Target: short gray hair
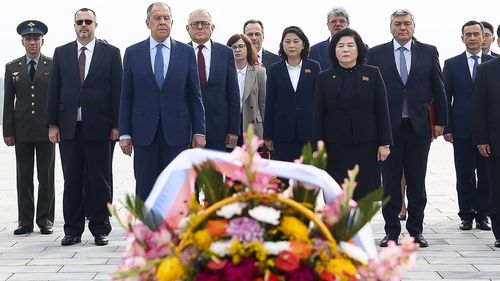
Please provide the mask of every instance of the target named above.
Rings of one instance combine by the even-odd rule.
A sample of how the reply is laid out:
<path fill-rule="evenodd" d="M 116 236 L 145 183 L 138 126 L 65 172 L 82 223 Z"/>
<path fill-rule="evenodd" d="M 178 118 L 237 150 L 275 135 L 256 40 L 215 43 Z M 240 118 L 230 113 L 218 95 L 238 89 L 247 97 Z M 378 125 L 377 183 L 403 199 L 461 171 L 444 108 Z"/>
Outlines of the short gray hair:
<path fill-rule="evenodd" d="M 150 18 L 150 14 L 154 6 L 158 5 L 162 5 L 167 7 L 170 13 L 172 12 L 170 6 L 167 4 L 163 2 L 155 2 L 151 4 L 150 4 L 147 9 L 147 16 L 148 20 Z"/>
<path fill-rule="evenodd" d="M 349 24 L 349 16 L 346 10 L 342 7 L 334 7 L 333 9 L 328 12 L 327 17 L 327 23 L 332 17 L 337 16 L 339 16 L 344 17 L 347 21 Z"/>
<path fill-rule="evenodd" d="M 414 23 L 415 23 L 414 16 L 409 10 L 405 9 L 399 9 L 397 10 L 391 14 L 390 19 L 391 24 L 394 19 L 395 18 L 401 16 L 405 16 L 410 15 L 413 22 Z"/>

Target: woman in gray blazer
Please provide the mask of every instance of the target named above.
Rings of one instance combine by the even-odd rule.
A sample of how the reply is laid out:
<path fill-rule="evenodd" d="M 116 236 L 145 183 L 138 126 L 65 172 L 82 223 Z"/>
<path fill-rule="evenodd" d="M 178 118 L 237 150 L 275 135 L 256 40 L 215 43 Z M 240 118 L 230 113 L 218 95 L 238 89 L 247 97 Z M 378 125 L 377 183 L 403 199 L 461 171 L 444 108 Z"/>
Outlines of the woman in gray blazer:
<path fill-rule="evenodd" d="M 233 49 L 237 73 L 241 102 L 241 127 L 242 133 L 246 131 L 248 125 L 252 124 L 256 135 L 262 138 L 263 134 L 263 119 L 265 110 L 266 90 L 266 70 L 258 64 L 256 51 L 248 37 L 243 34 L 235 34 L 229 38 L 227 45 Z M 240 133 L 238 144 L 242 145 L 242 134 Z"/>

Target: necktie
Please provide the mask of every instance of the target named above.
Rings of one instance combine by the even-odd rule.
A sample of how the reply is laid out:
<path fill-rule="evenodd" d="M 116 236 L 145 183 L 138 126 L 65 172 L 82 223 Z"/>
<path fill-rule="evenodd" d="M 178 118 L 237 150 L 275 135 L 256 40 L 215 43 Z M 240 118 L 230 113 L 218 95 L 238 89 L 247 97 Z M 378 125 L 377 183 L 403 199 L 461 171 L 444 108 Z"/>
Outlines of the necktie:
<path fill-rule="evenodd" d="M 403 46 L 399 46 L 400 56 L 400 76 L 402 81 L 405 86 L 408 78 L 408 72 L 407 68 L 406 59 L 404 55 L 404 51 L 407 49 Z M 408 112 L 408 110 L 406 96 L 403 96 L 403 102 L 402 115 L 404 118 L 409 117 Z"/>
<path fill-rule="evenodd" d="M 204 47 L 204 45 L 199 45 L 198 48 L 198 69 L 200 82 L 200 86 L 203 88 L 205 86 L 207 79 L 206 74 L 205 63 L 205 59 L 203 54 L 202 51 Z"/>
<path fill-rule="evenodd" d="M 80 49 L 81 51 L 78 59 L 79 63 L 80 81 L 82 86 L 85 79 L 85 70 L 86 58 L 85 51 L 87 48 L 85 47 L 83 47 Z"/>
<path fill-rule="evenodd" d="M 34 80 L 35 72 L 36 72 L 35 68 L 36 62 L 34 60 L 30 60 L 29 64 L 30 64 L 29 76 L 30 76 L 32 82 Z"/>
<path fill-rule="evenodd" d="M 164 77 L 163 73 L 164 69 L 164 61 L 163 57 L 162 48 L 165 46 L 162 44 L 157 44 L 156 46 L 157 50 L 154 63 L 154 74 L 158 87 L 162 87 L 164 81 Z"/>
<path fill-rule="evenodd" d="M 474 62 L 472 70 L 472 80 L 475 81 L 477 70 L 478 64 L 479 66 L 478 59 L 479 61 L 479 57 L 478 55 L 474 55 L 470 57 L 474 60 Z"/>

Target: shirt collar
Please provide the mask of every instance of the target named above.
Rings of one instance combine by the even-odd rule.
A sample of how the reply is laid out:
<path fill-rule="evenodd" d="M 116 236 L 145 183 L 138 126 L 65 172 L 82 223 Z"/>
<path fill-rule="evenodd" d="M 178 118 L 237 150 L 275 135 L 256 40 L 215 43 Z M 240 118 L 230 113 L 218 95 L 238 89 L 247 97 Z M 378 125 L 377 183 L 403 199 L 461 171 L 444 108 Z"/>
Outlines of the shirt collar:
<path fill-rule="evenodd" d="M 237 73 L 240 74 L 246 75 L 244 74 L 246 74 L 246 70 L 247 70 L 248 65 L 249 64 L 245 65 L 245 67 L 240 70 L 237 69 Z"/>
<path fill-rule="evenodd" d="M 409 40 L 405 45 L 402 45 L 394 39 L 393 40 L 393 45 L 394 51 L 398 50 L 400 46 L 402 46 L 406 48 L 407 50 L 411 52 L 411 49 L 413 40 Z"/>
<path fill-rule="evenodd" d="M 27 55 L 25 55 L 26 59 L 26 64 L 30 64 L 28 63 L 32 60 L 35 61 L 36 65 L 40 64 L 39 63 L 40 57 L 40 53 L 36 58 L 32 59 Z"/>
<path fill-rule="evenodd" d="M 478 54 L 473 54 L 467 51 L 466 52 L 465 50 L 466 54 L 467 59 L 468 59 L 475 55 L 479 56 L 479 58 L 481 58 L 482 54 L 481 50 Z"/>
<path fill-rule="evenodd" d="M 287 61 L 285 60 L 286 65 L 289 70 L 293 70 L 300 69 L 302 66 L 302 59 L 300 62 L 297 66 L 294 67 L 294 66 L 289 65 Z"/>
<path fill-rule="evenodd" d="M 82 47 L 84 47 L 92 53 L 95 47 L 96 41 L 98 39 L 94 38 L 95 39 L 91 41 L 86 45 L 85 46 L 83 45 L 77 40 L 77 48 L 78 46 L 77 50 L 80 51 Z"/>
<path fill-rule="evenodd" d="M 161 42 L 156 41 L 151 35 L 149 41 L 150 46 L 150 50 L 156 48 L 157 45 L 159 44 L 163 44 L 166 48 L 170 49 L 171 47 L 171 40 L 170 36 L 165 39 L 165 41 Z"/>
<path fill-rule="evenodd" d="M 209 51 L 211 50 L 211 38 L 210 40 L 206 42 L 203 44 L 205 48 Z M 196 50 L 200 44 L 196 43 L 197 42 L 192 41 L 193 49 L 195 49 Z"/>

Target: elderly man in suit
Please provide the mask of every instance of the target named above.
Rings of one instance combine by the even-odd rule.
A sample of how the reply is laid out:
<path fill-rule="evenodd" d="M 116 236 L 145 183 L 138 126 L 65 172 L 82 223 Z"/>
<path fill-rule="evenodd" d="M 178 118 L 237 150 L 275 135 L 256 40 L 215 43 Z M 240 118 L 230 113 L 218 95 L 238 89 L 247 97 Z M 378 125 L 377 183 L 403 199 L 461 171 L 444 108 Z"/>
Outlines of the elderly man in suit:
<path fill-rule="evenodd" d="M 108 245 L 107 236 L 111 230 L 107 205 L 111 200 L 111 152 L 110 141 L 118 138 L 118 113 L 121 87 L 122 63 L 119 49 L 95 38 L 95 30 L 97 26 L 95 11 L 83 7 L 74 14 L 74 26 L 77 39 L 55 50 L 47 103 L 47 124 L 49 128 L 49 138 L 52 143 L 59 143 L 64 179 L 63 209 L 65 237 L 60 241 L 63 246 L 79 243 L 85 227 L 85 215 L 89 215 L 89 227 L 96 245 Z"/>
<path fill-rule="evenodd" d="M 205 10 L 195 10 L 189 14 L 186 29 L 192 41 L 188 44 L 192 45 L 196 58 L 203 102 L 205 110 L 206 130 L 206 148 L 224 151 L 226 150 L 226 145 L 233 148 L 237 141 L 240 129 L 240 98 L 238 82 L 236 71 L 235 63 L 231 48 L 211 40 L 211 35 L 216 26 L 213 25 L 211 15 Z"/>
<path fill-rule="evenodd" d="M 469 21 L 462 26 L 462 40 L 466 48 L 464 52 L 445 61 L 443 72 L 444 82 L 448 102 L 449 114 L 449 126 L 445 127 L 444 136 L 445 140 L 453 144 L 456 175 L 456 187 L 458 196 L 459 210 L 458 214 L 462 221 L 458 228 L 462 230 L 472 230 L 472 221 L 476 219 L 476 228 L 483 230 L 492 230 L 488 224 L 488 174 L 486 159 L 480 155 L 477 149 L 473 144 L 473 136 L 474 86 L 478 65 L 493 58 L 482 52 L 481 47 L 484 31 L 482 24 L 476 21 Z"/>
<path fill-rule="evenodd" d="M 264 39 L 264 27 L 262 21 L 254 19 L 250 19 L 244 23 L 243 28 L 243 33 L 248 36 L 251 41 L 253 46 L 256 48 L 258 61 L 262 67 L 267 68 L 273 64 L 280 61 L 281 59 L 279 56 L 269 51 L 265 50 L 262 46 Z"/>
<path fill-rule="evenodd" d="M 150 31 L 150 37 L 127 48 L 124 58 L 124 67 L 121 102 L 120 107 L 120 146 L 123 153 L 130 156 L 135 148 L 134 161 L 134 173 L 136 181 L 136 194 L 141 200 L 146 200 L 157 178 L 164 168 L 182 151 L 189 148 L 190 142 L 193 147 L 205 147 L 205 121 L 195 58 L 191 47 L 169 37 L 173 22 L 170 7 L 162 2 L 154 2 L 147 9 L 146 25 Z"/>
<path fill-rule="evenodd" d="M 497 202 L 500 197 L 500 112 L 500 81 L 497 74 L 500 73 L 500 58 L 496 58 L 478 66 L 474 95 L 476 99 L 475 104 L 475 114 L 474 141 L 481 155 L 487 159 L 487 164 L 490 171 L 489 176 L 489 196 L 490 216 L 492 223 L 492 227 L 495 238 L 494 246 L 500 249 L 500 204 Z"/>
<path fill-rule="evenodd" d="M 17 189 L 18 203 L 18 228 L 13 231 L 15 235 L 27 234 L 33 231 L 33 222 L 35 211 L 33 177 L 35 152 L 39 185 L 38 188 L 38 198 L 36 206 L 36 223 L 39 227 L 42 234 L 51 234 L 54 220 L 54 174 L 55 146 L 48 140 L 48 129 L 45 125 L 46 99 L 52 59 L 41 54 L 41 48 L 44 42 L 43 36 L 47 33 L 48 29 L 44 23 L 34 20 L 27 20 L 18 25 L 17 31 L 22 37 L 21 43 L 25 49 L 25 55 L 8 63 L 5 74 L 3 129 L 4 142 L 9 146 L 15 146 L 16 158 Z"/>
<path fill-rule="evenodd" d="M 424 210 L 427 202 L 425 184 L 428 154 L 432 138 L 431 129 L 437 136 L 442 135 L 444 127 L 447 123 L 447 106 L 437 49 L 433 46 L 422 43 L 413 38 L 415 24 L 413 15 L 407 10 L 397 10 L 390 16 L 390 28 L 393 38 L 390 42 L 376 46 L 369 51 L 367 64 L 378 66 L 382 74 L 386 86 L 394 146 L 391 146 L 391 153 L 382 166 L 384 196 L 391 196 L 391 200 L 383 209 L 386 236 L 380 241 L 380 246 L 386 247 L 389 240 L 397 241 L 401 231 L 401 226 L 398 216 L 402 205 L 401 180 L 403 168 L 407 183 L 408 211 L 409 216 L 406 225 L 409 233 L 421 247 L 427 247 L 428 243 L 422 234 L 423 228 Z M 436 125 L 431 128 L 429 110 L 431 103 L 435 105 Z"/>
<path fill-rule="evenodd" d="M 316 44 L 311 47 L 309 58 L 316 61 L 320 63 L 321 69 L 324 70 L 328 69 L 331 65 L 331 60 L 329 56 L 329 45 L 332 37 L 339 31 L 349 27 L 349 16 L 347 12 L 344 8 L 340 7 L 335 7 L 328 13 L 327 18 L 327 26 L 330 32 L 330 37 L 324 41 Z"/>

